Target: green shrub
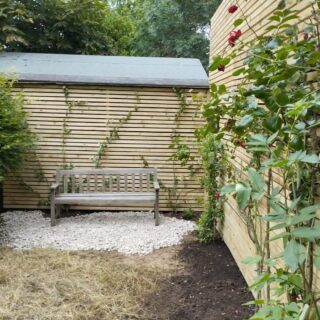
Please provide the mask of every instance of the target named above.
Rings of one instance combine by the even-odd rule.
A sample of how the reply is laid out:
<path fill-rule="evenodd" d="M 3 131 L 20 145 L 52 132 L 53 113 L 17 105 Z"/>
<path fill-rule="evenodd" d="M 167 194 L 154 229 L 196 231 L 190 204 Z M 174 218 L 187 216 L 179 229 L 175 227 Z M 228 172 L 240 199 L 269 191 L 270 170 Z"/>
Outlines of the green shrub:
<path fill-rule="evenodd" d="M 21 168 L 25 159 L 26 154 L 34 147 L 35 137 L 31 132 L 27 124 L 26 113 L 23 109 L 23 98 L 22 94 L 13 95 L 13 86 L 15 82 L 13 79 L 8 79 L 0 75 L 0 183 L 2 182 L 6 173 L 17 173 Z"/>
<path fill-rule="evenodd" d="M 182 214 L 183 219 L 188 220 L 192 220 L 195 216 L 194 212 L 191 208 L 187 208 L 189 209 L 184 210 Z"/>

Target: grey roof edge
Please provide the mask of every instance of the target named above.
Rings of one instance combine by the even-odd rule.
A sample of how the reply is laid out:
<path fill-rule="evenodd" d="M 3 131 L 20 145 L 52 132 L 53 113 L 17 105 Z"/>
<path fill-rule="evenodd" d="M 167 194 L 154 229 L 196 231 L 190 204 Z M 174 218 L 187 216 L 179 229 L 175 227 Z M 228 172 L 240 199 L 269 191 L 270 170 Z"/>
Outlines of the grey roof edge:
<path fill-rule="evenodd" d="M 198 88 L 209 89 L 209 81 L 207 81 L 196 79 L 189 79 L 186 81 L 179 79 L 167 79 L 163 78 L 160 82 L 157 78 L 152 79 L 149 78 L 147 83 L 144 79 L 139 80 L 135 79 L 134 81 L 130 82 L 130 78 L 121 77 L 115 78 L 116 77 L 109 78 L 103 77 L 88 77 L 87 79 L 83 79 L 83 77 L 78 77 L 65 75 L 63 76 L 57 76 L 42 74 L 26 74 L 26 73 L 22 76 L 16 73 L 4 73 L 8 76 L 12 76 L 16 77 L 19 82 L 24 83 L 56 83 L 54 84 L 63 83 L 73 84 L 90 85 L 108 85 L 131 86 L 142 86 L 146 87 L 150 86 L 155 87 L 177 87 L 194 88 Z M 190 85 L 190 81 L 192 81 L 192 85 Z"/>
<path fill-rule="evenodd" d="M 16 78 L 20 82 L 57 83 L 89 85 L 131 86 L 174 87 L 197 88 L 209 88 L 209 83 L 208 76 L 203 67 L 199 59 L 191 58 L 145 57 L 119 56 L 76 55 L 72 54 L 58 54 L 11 52 L 2 52 L 0 55 L 0 72 Z"/>

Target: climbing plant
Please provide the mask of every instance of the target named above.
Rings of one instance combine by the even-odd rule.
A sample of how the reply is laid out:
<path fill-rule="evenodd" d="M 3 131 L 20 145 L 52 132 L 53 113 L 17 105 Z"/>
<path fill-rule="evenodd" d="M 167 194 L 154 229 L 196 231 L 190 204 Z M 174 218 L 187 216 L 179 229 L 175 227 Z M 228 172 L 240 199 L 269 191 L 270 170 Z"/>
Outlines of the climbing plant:
<path fill-rule="evenodd" d="M 61 168 L 64 169 L 72 169 L 73 165 L 72 163 L 68 164 L 66 160 L 66 153 L 65 149 L 67 140 L 67 138 L 71 135 L 72 131 L 69 127 L 69 117 L 72 112 L 74 107 L 87 105 L 86 104 L 86 103 L 82 101 L 71 100 L 70 97 L 69 90 L 68 86 L 64 85 L 63 88 L 64 97 L 67 108 L 65 114 L 63 118 L 62 131 L 62 151 L 61 149 L 62 157 L 62 163 Z"/>
<path fill-rule="evenodd" d="M 213 57 L 210 71 L 229 72 L 230 61 L 244 54 L 246 58 L 243 66 L 232 73 L 236 77 L 241 76 L 241 80 L 234 90 L 228 89 L 223 85 L 212 84 L 210 102 L 204 106 L 203 113 L 207 120 L 207 124 L 201 132 L 205 145 L 209 141 L 213 143 L 213 153 L 204 158 L 207 167 L 212 160 L 219 166 L 224 167 L 226 153 L 231 161 L 236 152 L 246 152 L 250 157 L 250 163 L 239 173 L 235 168 L 230 175 L 213 172 L 213 181 L 223 181 L 221 188 L 219 184 L 212 185 L 221 196 L 233 196 L 247 225 L 248 232 L 256 249 L 256 256 L 246 259 L 244 263 L 257 265 L 258 276 L 251 288 L 257 292 L 258 299 L 252 301 L 259 309 L 252 319 L 320 319 L 320 312 L 319 308 L 320 294 L 315 287 L 315 270 L 320 271 L 320 222 L 317 214 L 320 210 L 318 188 L 320 179 L 319 160 L 320 141 L 317 132 L 320 126 L 319 116 L 320 108 L 319 76 L 320 72 L 320 25 L 319 21 L 320 1 L 312 1 L 312 15 L 302 32 L 296 22 L 300 19 L 299 12 L 287 6 L 286 1 L 282 1 L 269 19 L 269 26 L 259 35 L 248 23 L 248 19 L 244 16 L 234 22 L 235 29 L 229 34 L 228 45 L 233 48 L 231 53 Z M 241 25 L 246 23 L 255 36 L 252 41 L 242 41 Z M 270 247 L 275 241 L 281 241 L 283 249 L 278 255 L 272 255 Z M 228 9 L 231 14 L 239 9 L 237 2 Z"/>
<path fill-rule="evenodd" d="M 190 177 L 194 176 L 199 169 L 199 167 L 195 161 L 195 157 L 192 153 L 188 144 L 183 141 L 179 132 L 181 117 L 184 113 L 188 105 L 186 100 L 186 96 L 185 89 L 179 88 L 172 88 L 177 97 L 179 102 L 179 107 L 177 111 L 174 116 L 174 127 L 171 134 L 171 140 L 169 146 L 171 153 L 169 156 L 168 161 L 170 161 L 172 165 L 173 178 L 171 186 L 165 188 L 168 195 L 169 203 L 174 213 L 178 211 L 180 204 L 181 195 L 181 191 L 179 191 L 179 186 L 183 181 L 183 177 L 179 177 L 177 173 L 177 168 L 185 168 L 190 172 Z"/>
<path fill-rule="evenodd" d="M 138 111 L 140 102 L 141 100 L 139 95 L 137 91 L 136 94 L 136 99 L 137 101 L 133 109 L 129 111 L 126 115 L 118 120 L 116 125 L 109 131 L 103 142 L 100 143 L 99 146 L 98 150 L 92 161 L 98 169 L 100 165 L 102 157 L 105 155 L 109 145 L 120 138 L 119 133 L 120 129 L 126 124 L 127 124 L 132 117 L 133 114 Z M 112 125 L 109 119 L 107 122 L 107 127 L 111 126 Z"/>

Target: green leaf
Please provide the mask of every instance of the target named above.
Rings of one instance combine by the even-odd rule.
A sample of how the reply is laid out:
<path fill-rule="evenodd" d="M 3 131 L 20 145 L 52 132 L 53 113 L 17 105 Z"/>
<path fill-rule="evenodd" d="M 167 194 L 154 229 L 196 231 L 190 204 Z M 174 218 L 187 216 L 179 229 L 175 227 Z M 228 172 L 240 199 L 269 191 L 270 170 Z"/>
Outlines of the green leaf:
<path fill-rule="evenodd" d="M 247 100 L 246 102 L 248 106 L 249 109 L 256 109 L 258 106 L 257 100 L 256 100 L 255 96 L 249 96 L 248 98 L 247 96 Z"/>
<path fill-rule="evenodd" d="M 301 159 L 301 162 L 304 162 L 314 164 L 318 164 L 320 162 L 319 158 L 320 157 L 315 154 L 309 154 L 311 155 L 306 155 L 302 158 L 304 159 Z"/>
<path fill-rule="evenodd" d="M 213 60 L 209 68 L 209 71 L 214 71 L 218 69 L 218 68 L 221 64 L 225 65 L 225 66 L 229 64 L 230 60 L 229 56 L 224 58 L 220 56 L 215 56 L 213 59 Z"/>
<path fill-rule="evenodd" d="M 243 264 L 250 265 L 256 264 L 261 261 L 262 257 L 260 256 L 255 256 L 253 257 L 247 257 L 241 261 Z"/>
<path fill-rule="evenodd" d="M 276 39 L 272 39 L 266 46 L 266 48 L 272 50 L 278 48 L 280 46 L 280 42 L 279 39 L 275 38 Z"/>
<path fill-rule="evenodd" d="M 231 74 L 234 76 L 238 76 L 243 73 L 245 73 L 243 72 L 247 69 L 244 67 L 238 69 Z"/>
<path fill-rule="evenodd" d="M 300 214 L 295 216 L 287 216 L 286 219 L 286 225 L 289 226 L 298 224 L 304 222 L 306 222 L 312 219 L 316 216 L 315 214 L 305 213 L 304 214 Z"/>
<path fill-rule="evenodd" d="M 269 239 L 269 243 L 270 242 L 280 239 L 287 238 L 291 235 L 290 234 L 289 232 L 283 232 Z"/>
<path fill-rule="evenodd" d="M 241 183 L 237 183 L 235 188 L 236 190 L 237 195 L 236 198 L 238 205 L 241 210 L 245 208 L 250 198 L 251 192 L 251 188 Z"/>
<path fill-rule="evenodd" d="M 260 193 L 264 193 L 264 191 L 265 183 L 263 178 L 255 169 L 251 168 L 249 168 L 248 171 L 248 176 L 250 181 L 251 187 L 252 185 L 252 190 Z"/>
<path fill-rule="evenodd" d="M 267 140 L 268 145 L 269 144 L 272 144 L 278 136 L 279 132 L 278 131 L 276 132 L 270 136 Z"/>
<path fill-rule="evenodd" d="M 264 135 L 260 134 L 255 134 L 251 136 L 246 144 L 248 145 L 257 146 L 267 146 L 267 139 Z"/>
<path fill-rule="evenodd" d="M 314 164 L 318 164 L 320 162 L 319 157 L 315 154 L 307 154 L 306 151 L 298 151 L 294 153 L 292 153 L 290 154 L 288 160 L 289 158 L 289 165 L 295 162 L 302 162 Z"/>
<path fill-rule="evenodd" d="M 278 16 L 274 15 L 270 17 L 269 16 L 268 20 L 273 21 L 280 22 L 281 18 Z"/>
<path fill-rule="evenodd" d="M 234 26 L 237 27 L 241 25 L 244 21 L 244 19 L 240 18 L 236 19 L 234 22 Z"/>
<path fill-rule="evenodd" d="M 259 299 L 251 301 L 250 301 L 246 303 L 242 304 L 243 306 L 256 305 L 263 305 L 265 302 L 265 300 Z"/>
<path fill-rule="evenodd" d="M 285 262 L 291 270 L 293 272 L 295 272 L 298 268 L 299 264 L 301 264 L 305 261 L 306 257 L 306 249 L 305 247 L 294 240 L 291 240 L 287 245 L 284 251 L 284 260 Z"/>
<path fill-rule="evenodd" d="M 265 221 L 272 222 L 279 221 L 283 221 L 284 216 L 281 214 L 282 215 L 276 214 L 267 214 L 269 215 L 265 215 L 261 218 Z"/>
<path fill-rule="evenodd" d="M 239 120 L 236 124 L 236 127 L 240 129 L 244 129 L 250 125 L 253 121 L 253 117 L 250 115 L 245 115 L 244 117 Z"/>
<path fill-rule="evenodd" d="M 223 58 L 220 56 L 215 56 L 215 58 L 214 56 L 211 64 L 209 68 L 209 71 L 213 71 L 217 70 L 220 65 L 222 64 Z"/>
<path fill-rule="evenodd" d="M 236 185 L 234 184 L 228 184 L 230 185 L 226 185 L 220 190 L 220 194 L 221 196 L 226 195 L 230 193 L 235 191 L 236 189 Z"/>
<path fill-rule="evenodd" d="M 227 91 L 227 89 L 225 85 L 220 85 L 218 88 L 218 94 L 221 95 L 226 93 Z"/>
<path fill-rule="evenodd" d="M 316 239 L 320 239 L 320 230 L 316 228 L 310 227 L 299 227 L 301 228 L 297 228 L 292 231 L 292 235 L 297 238 L 302 238 L 307 239 L 310 241 L 315 241 Z"/>
<path fill-rule="evenodd" d="M 316 204 L 318 205 L 315 205 L 307 207 L 304 208 L 299 211 L 301 215 L 306 214 L 315 213 L 316 211 L 320 209 L 320 204 Z"/>

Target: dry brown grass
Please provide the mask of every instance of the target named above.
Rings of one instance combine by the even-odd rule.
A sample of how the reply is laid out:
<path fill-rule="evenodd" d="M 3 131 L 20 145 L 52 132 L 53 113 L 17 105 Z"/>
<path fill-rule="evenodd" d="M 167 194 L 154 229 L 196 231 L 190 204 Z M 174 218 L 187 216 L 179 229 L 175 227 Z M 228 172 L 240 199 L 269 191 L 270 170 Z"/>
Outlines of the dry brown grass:
<path fill-rule="evenodd" d="M 49 319 L 98 320 L 105 319 L 109 320 L 148 319 L 142 308 L 144 297 L 155 290 L 157 281 L 161 277 L 165 276 L 165 271 L 159 273 L 159 269 L 151 268 L 140 263 L 136 264 L 113 253 L 85 252 L 64 252 L 53 250 L 36 249 L 23 252 L 5 248 L 0 248 L 0 319 L 24 319 L 45 320 Z"/>

